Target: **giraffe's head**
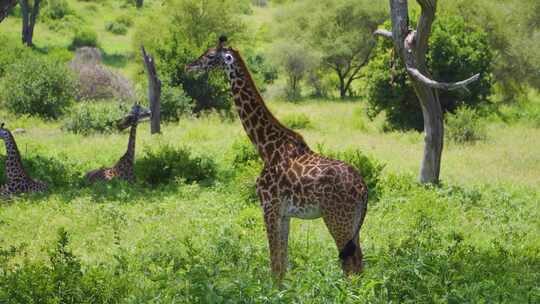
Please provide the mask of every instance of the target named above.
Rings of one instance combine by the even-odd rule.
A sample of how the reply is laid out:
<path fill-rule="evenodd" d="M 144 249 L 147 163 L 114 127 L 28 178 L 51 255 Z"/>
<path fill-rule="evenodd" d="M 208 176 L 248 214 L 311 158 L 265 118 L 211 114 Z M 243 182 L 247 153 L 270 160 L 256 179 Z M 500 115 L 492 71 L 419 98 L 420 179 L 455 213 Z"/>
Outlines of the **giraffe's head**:
<path fill-rule="evenodd" d="M 141 106 L 140 104 L 136 103 L 125 117 L 119 120 L 117 123 L 118 128 L 122 130 L 135 125 L 142 121 L 147 119 L 151 117 L 151 111 Z"/>
<path fill-rule="evenodd" d="M 5 123 L 1 123 L 0 128 L 0 138 L 4 140 L 6 140 L 10 138 L 10 134 L 9 130 L 8 130 L 4 127 L 5 125 Z"/>
<path fill-rule="evenodd" d="M 195 71 L 208 71 L 217 68 L 225 68 L 232 65 L 236 60 L 235 56 L 235 52 L 230 48 L 226 46 L 227 38 L 224 36 L 220 36 L 217 47 L 208 49 L 206 52 L 197 59 L 191 63 L 186 65 L 186 71 L 190 72 Z"/>

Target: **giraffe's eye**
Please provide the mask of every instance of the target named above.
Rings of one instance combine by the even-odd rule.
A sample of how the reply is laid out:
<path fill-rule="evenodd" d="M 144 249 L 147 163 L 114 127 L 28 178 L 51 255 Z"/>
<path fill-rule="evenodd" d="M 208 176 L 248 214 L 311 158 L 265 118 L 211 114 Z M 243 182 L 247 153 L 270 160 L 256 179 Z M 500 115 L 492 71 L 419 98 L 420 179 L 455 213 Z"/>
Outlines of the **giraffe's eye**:
<path fill-rule="evenodd" d="M 234 58 L 231 54 L 227 54 L 224 56 L 224 60 L 226 64 L 232 64 L 234 60 Z"/>

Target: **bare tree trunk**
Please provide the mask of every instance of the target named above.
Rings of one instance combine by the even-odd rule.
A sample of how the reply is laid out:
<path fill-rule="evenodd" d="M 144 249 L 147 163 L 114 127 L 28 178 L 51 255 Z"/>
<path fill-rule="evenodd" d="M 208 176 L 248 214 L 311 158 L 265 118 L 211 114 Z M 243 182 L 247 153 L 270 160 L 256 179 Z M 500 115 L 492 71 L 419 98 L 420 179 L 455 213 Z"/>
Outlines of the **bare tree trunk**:
<path fill-rule="evenodd" d="M 138 8 L 142 8 L 143 4 L 143 0 L 136 0 L 136 7 Z"/>
<path fill-rule="evenodd" d="M 41 0 L 34 0 L 34 4 L 31 10 L 28 0 L 19 0 L 21 8 L 22 18 L 22 43 L 28 46 L 33 46 L 33 39 L 34 27 L 36 23 L 37 17 L 39 13 L 39 7 Z"/>
<path fill-rule="evenodd" d="M 478 79 L 478 74 L 466 80 L 455 83 L 442 83 L 430 79 L 426 63 L 426 56 L 431 28 L 435 16 L 437 0 L 417 0 L 422 10 L 416 31 L 409 29 L 408 0 L 389 0 L 390 4 L 392 27 L 392 32 L 378 30 L 373 34 L 384 36 L 393 40 L 395 50 L 405 64 L 408 74 L 411 79 L 416 94 L 420 102 L 424 119 L 425 145 L 419 180 L 423 183 L 438 183 L 439 179 L 444 135 L 443 115 L 437 91 L 436 89 L 444 89 L 448 90 L 459 89 L 466 89 L 466 85 Z"/>
<path fill-rule="evenodd" d="M 17 2 L 17 0 L 0 0 L 0 22 L 8 16 L 9 10 L 15 6 L 16 6 Z"/>
<path fill-rule="evenodd" d="M 153 57 L 147 54 L 143 46 L 141 46 L 142 55 L 143 55 L 144 62 L 148 77 L 148 96 L 150 105 L 150 109 L 152 113 L 151 124 L 151 134 L 160 133 L 160 104 L 161 86 L 161 82 L 157 74 L 155 65 Z"/>

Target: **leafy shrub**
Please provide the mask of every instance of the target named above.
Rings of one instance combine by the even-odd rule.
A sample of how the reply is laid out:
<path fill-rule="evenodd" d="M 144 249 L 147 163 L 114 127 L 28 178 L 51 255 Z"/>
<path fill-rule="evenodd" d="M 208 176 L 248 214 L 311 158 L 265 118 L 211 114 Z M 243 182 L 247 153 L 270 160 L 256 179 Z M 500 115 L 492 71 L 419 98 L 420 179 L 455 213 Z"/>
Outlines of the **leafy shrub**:
<path fill-rule="evenodd" d="M 97 33 L 93 30 L 89 28 L 84 28 L 76 31 L 69 49 L 74 50 L 81 47 L 98 47 L 98 40 Z"/>
<path fill-rule="evenodd" d="M 367 119 L 365 116 L 365 111 L 363 107 L 358 107 L 353 110 L 353 121 L 352 125 L 355 129 L 363 131 L 366 131 L 368 128 L 367 123 Z"/>
<path fill-rule="evenodd" d="M 118 303 L 129 291 L 129 279 L 121 275 L 124 271 L 119 267 L 109 267 L 102 265 L 94 268 L 84 267 L 79 259 L 69 248 L 69 234 L 63 229 L 59 229 L 55 247 L 49 251 L 49 261 L 40 261 L 32 262 L 25 258 L 23 264 L 16 263 L 12 266 L 3 265 L 0 275 L 0 302 L 5 303 Z M 21 249 L 15 248 L 15 250 L 5 251 L 12 257 Z"/>
<path fill-rule="evenodd" d="M 283 124 L 288 127 L 294 129 L 306 129 L 314 127 L 310 119 L 307 115 L 303 113 L 299 113 L 299 114 L 294 113 L 286 116 L 282 119 Z"/>
<path fill-rule="evenodd" d="M 133 25 L 133 19 L 131 16 L 127 15 L 119 15 L 115 20 L 116 23 L 122 24 L 127 27 L 129 28 L 130 27 Z"/>
<path fill-rule="evenodd" d="M 54 20 L 61 19 L 65 16 L 69 14 L 71 14 L 71 10 L 67 1 L 65 0 L 48 0 L 47 5 L 45 9 L 45 16 L 49 18 Z"/>
<path fill-rule="evenodd" d="M 487 34 L 481 29 L 468 24 L 462 17 L 449 17 L 442 15 L 435 20 L 429 44 L 430 46 L 427 58 L 428 62 L 428 69 L 434 79 L 449 82 L 457 81 L 465 79 L 476 73 L 480 73 L 480 80 L 468 86 L 470 94 L 462 90 L 446 91 L 439 91 L 439 97 L 444 112 L 453 111 L 461 104 L 472 106 L 479 104 L 490 94 L 492 83 L 491 73 L 493 53 L 490 47 Z M 391 128 L 423 130 L 423 118 L 419 102 L 401 61 L 393 54 L 391 41 L 379 40 L 372 59 L 366 68 L 367 95 L 370 117 L 374 117 L 379 113 L 384 111 Z M 385 26 L 390 26 L 388 21 Z"/>
<path fill-rule="evenodd" d="M 127 33 L 128 29 L 124 24 L 113 21 L 112 22 L 108 22 L 106 23 L 105 28 L 107 31 L 117 35 L 124 35 Z"/>
<path fill-rule="evenodd" d="M 258 201 L 258 197 L 256 193 L 256 181 L 262 170 L 263 166 L 262 161 L 256 149 L 247 136 L 242 136 L 235 140 L 233 143 L 228 157 L 230 162 L 231 176 L 226 177 L 229 182 L 227 187 L 243 201 L 248 203 Z"/>
<path fill-rule="evenodd" d="M 7 67 L 5 76 L 0 86 L 0 99 L 8 110 L 14 113 L 36 115 L 46 118 L 56 119 L 64 113 L 73 102 L 75 91 L 75 83 L 71 73 L 62 63 L 42 57 L 32 56 L 27 56 L 17 61 L 13 64 Z"/>
<path fill-rule="evenodd" d="M 118 105 L 113 103 L 103 103 L 83 102 L 76 105 L 70 112 L 64 120 L 62 128 L 70 132 L 77 134 L 88 135 L 94 133 L 110 133 L 116 130 L 115 122 L 122 117 L 125 111 L 122 111 Z"/>
<path fill-rule="evenodd" d="M 446 116 L 445 127 L 446 135 L 453 141 L 457 143 L 465 143 L 472 142 L 486 138 L 484 127 L 480 120 L 477 112 L 473 109 L 464 106 L 459 108 L 455 113 L 448 113 Z"/>
<path fill-rule="evenodd" d="M 191 113 L 194 106 L 192 99 L 186 95 L 184 91 L 179 87 L 172 87 L 165 84 L 162 88 L 160 101 L 161 113 L 161 119 L 165 121 L 178 121 L 182 115 Z"/>
<path fill-rule="evenodd" d="M 3 35 L 0 35 L 0 48 L 3 52 L 0 52 L 0 79 L 5 75 L 6 69 L 20 58 L 24 57 L 31 56 L 31 51 L 20 43 L 11 37 Z"/>
<path fill-rule="evenodd" d="M 379 184 L 385 164 L 384 164 L 356 149 L 351 149 L 339 152 L 330 151 L 326 151 L 324 146 L 317 147 L 319 148 L 321 154 L 327 157 L 340 160 L 354 167 L 361 175 L 368 188 L 370 200 L 377 200 L 379 196 Z"/>
<path fill-rule="evenodd" d="M 204 156 L 194 156 L 188 148 L 182 147 L 176 148 L 169 145 L 165 145 L 153 150 L 146 147 L 143 158 L 136 162 L 136 169 L 137 175 L 143 181 L 151 185 L 165 184 L 178 180 L 183 180 L 189 183 L 194 182 L 211 182 L 215 178 L 217 171 L 217 167 L 215 163 L 211 158 Z"/>

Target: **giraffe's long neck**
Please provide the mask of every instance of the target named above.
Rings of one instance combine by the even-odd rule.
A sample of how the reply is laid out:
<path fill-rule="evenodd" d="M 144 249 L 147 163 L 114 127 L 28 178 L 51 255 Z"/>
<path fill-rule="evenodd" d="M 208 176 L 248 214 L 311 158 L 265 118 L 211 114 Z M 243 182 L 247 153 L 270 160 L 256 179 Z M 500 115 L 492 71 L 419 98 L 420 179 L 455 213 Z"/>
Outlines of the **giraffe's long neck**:
<path fill-rule="evenodd" d="M 233 50 L 235 59 L 234 63 L 226 66 L 226 71 L 230 81 L 235 105 L 244 128 L 251 141 L 256 147 L 261 157 L 265 163 L 273 163 L 287 156 L 282 155 L 283 146 L 287 145 L 300 151 L 309 151 L 308 147 L 303 139 L 300 135 L 281 124 L 273 115 L 269 110 L 263 100 L 243 60 L 238 52 Z"/>
<path fill-rule="evenodd" d="M 127 164 L 131 164 L 134 162 L 135 152 L 136 135 L 137 129 L 137 124 L 135 124 L 130 128 L 130 133 L 127 150 L 120 160 L 119 163 Z"/>
<path fill-rule="evenodd" d="M 24 179 L 29 179 L 28 175 L 24 169 L 22 163 L 21 156 L 14 138 L 12 134 L 10 133 L 8 138 L 4 140 L 6 148 L 6 156 L 7 156 L 5 164 L 5 170 L 8 183 L 13 180 Z"/>

